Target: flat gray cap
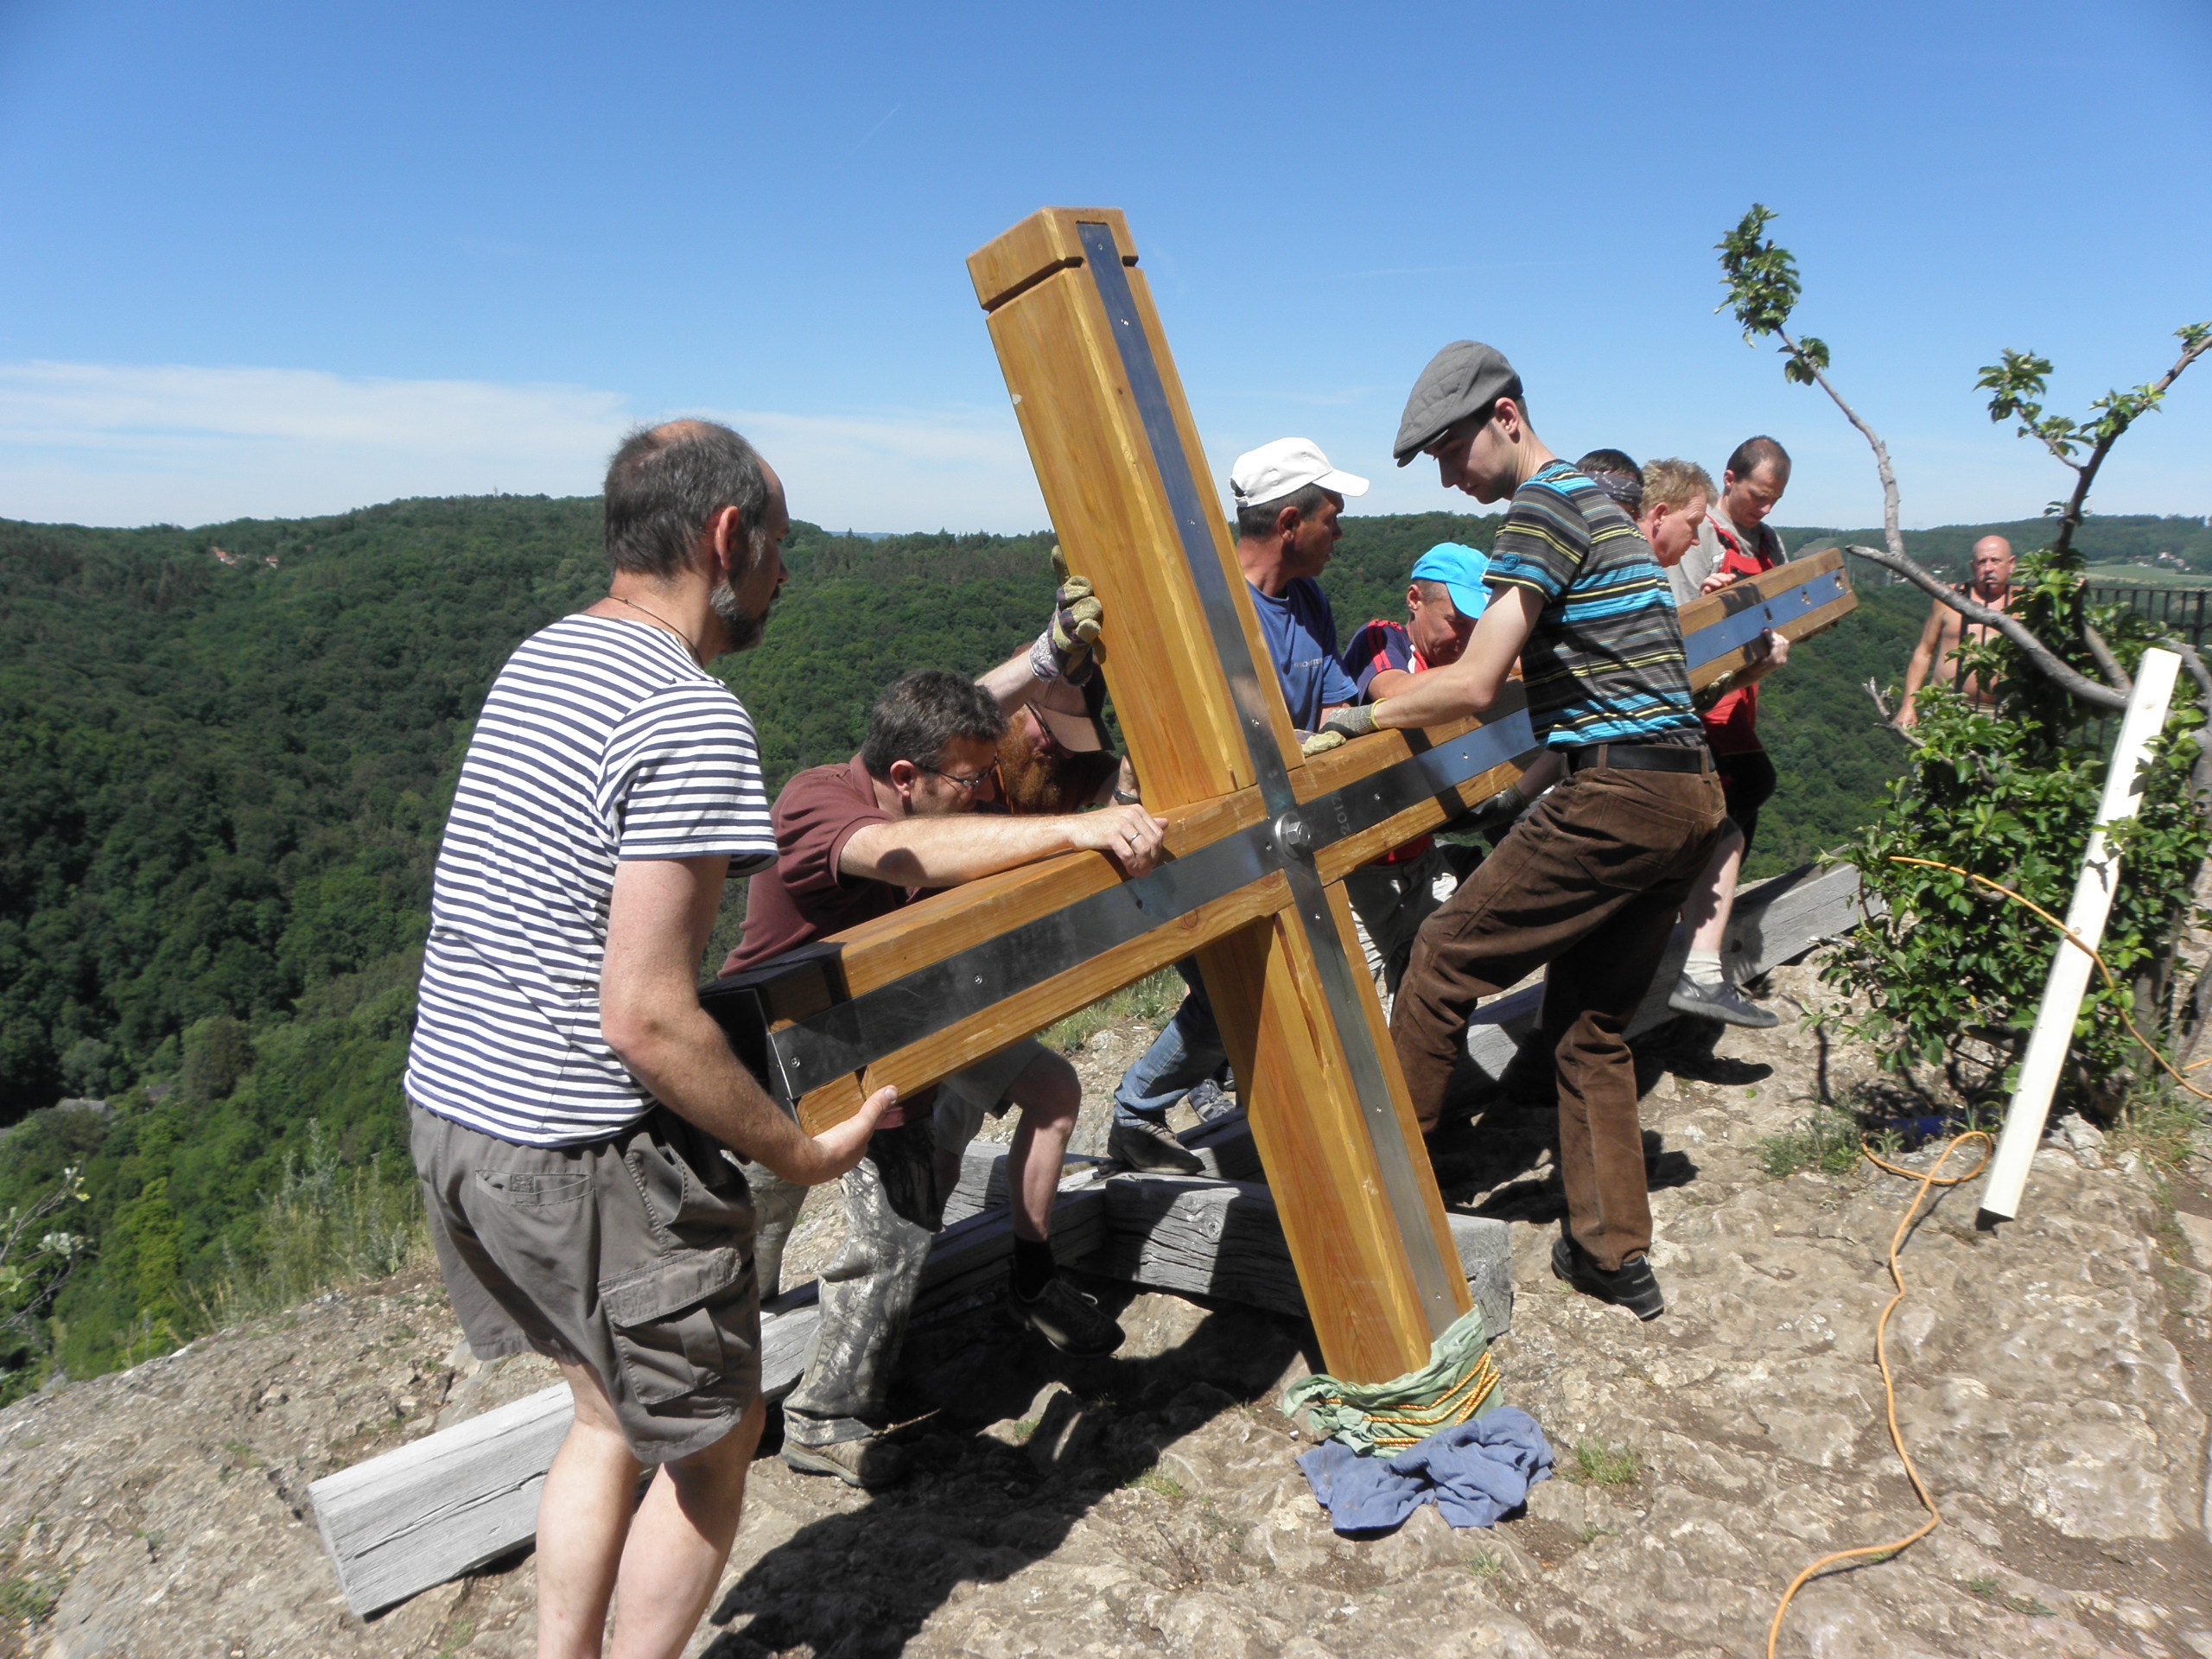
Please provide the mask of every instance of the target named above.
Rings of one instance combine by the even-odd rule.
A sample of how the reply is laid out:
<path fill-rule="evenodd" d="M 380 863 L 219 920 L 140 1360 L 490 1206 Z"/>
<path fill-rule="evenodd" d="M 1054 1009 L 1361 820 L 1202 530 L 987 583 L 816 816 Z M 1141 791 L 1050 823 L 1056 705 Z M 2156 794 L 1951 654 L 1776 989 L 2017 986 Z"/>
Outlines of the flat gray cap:
<path fill-rule="evenodd" d="M 1462 340 L 1446 346 L 1433 357 L 1418 378 L 1409 396 L 1392 450 L 1398 467 L 1405 467 L 1454 423 L 1483 410 L 1503 396 L 1520 400 L 1523 395 L 1520 378 L 1503 355 L 1485 344 Z"/>

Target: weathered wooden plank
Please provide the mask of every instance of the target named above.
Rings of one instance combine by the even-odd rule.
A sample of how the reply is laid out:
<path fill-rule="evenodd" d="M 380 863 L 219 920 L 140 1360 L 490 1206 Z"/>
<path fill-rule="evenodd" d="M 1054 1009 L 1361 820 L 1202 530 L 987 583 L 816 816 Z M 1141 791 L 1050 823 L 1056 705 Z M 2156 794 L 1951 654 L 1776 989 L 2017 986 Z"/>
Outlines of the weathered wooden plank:
<path fill-rule="evenodd" d="M 1307 1311 L 1272 1195 L 1262 1182 L 1124 1173 L 1106 1180 L 1105 1242 L 1099 1254 L 1084 1263 L 1092 1271 L 1177 1294 L 1217 1297 L 1303 1319 Z M 1502 1220 L 1454 1215 L 1448 1219 L 1454 1249 L 1474 1300 L 1492 1336 L 1510 1328 L 1511 1295 L 1509 1228 Z"/>
<path fill-rule="evenodd" d="M 1780 965 L 1855 925 L 1861 914 L 1858 873 L 1848 867 L 1818 874 L 1809 866 L 1740 890 L 1724 941 L 1723 957 L 1739 983 Z M 1523 1035 L 1533 1026 L 1541 1007 L 1542 988 L 1537 984 L 1478 1007 L 1469 1029 L 1468 1053 L 1476 1070 L 1494 1082 L 1502 1077 Z M 1637 1036 L 1676 1017 L 1666 1002 L 1688 949 L 1688 933 L 1679 926 L 1645 998 L 1628 1030 Z"/>
<path fill-rule="evenodd" d="M 569 1390 L 560 1384 L 314 1483 L 309 1491 L 319 1529 L 352 1611 L 365 1617 L 506 1553 L 533 1535 L 538 1497 L 547 1470 L 571 1422 Z"/>
<path fill-rule="evenodd" d="M 569 1389 L 561 1383 L 315 1482 L 309 1490 L 317 1524 L 350 1607 L 364 1618 L 526 1544 L 533 1536 L 543 1476 L 573 1418 Z M 917 1294 L 915 1313 L 925 1318 L 997 1287 L 1004 1277 L 1012 1235 L 1007 1212 L 1000 1209 L 968 1217 L 938 1235 Z M 778 1296 L 762 1309 L 762 1395 L 773 1402 L 788 1394 L 802 1376 L 819 1315 L 814 1284 Z M 1094 1167 L 1085 1166 L 1066 1178 L 1054 1209 L 1055 1252 L 1073 1264 L 1095 1256 L 1104 1240 L 1105 1202 Z M 978 1164 L 980 1178 L 988 1179 L 990 1159 Z"/>

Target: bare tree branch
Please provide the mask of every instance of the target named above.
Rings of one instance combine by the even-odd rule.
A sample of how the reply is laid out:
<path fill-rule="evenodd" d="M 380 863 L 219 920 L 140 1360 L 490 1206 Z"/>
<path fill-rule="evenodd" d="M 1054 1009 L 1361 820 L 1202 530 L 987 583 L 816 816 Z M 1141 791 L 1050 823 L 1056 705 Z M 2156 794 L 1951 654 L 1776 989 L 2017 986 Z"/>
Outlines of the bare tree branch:
<path fill-rule="evenodd" d="M 2052 551 L 2062 560 L 2070 552 L 2072 540 L 2085 515 L 2086 502 L 2095 477 L 2113 444 L 2132 423 L 2132 419 L 2112 425 L 2108 419 L 2086 461 L 2076 466 L 2077 483 L 2059 516 L 2059 530 Z M 2176 362 L 2151 388 L 2150 407 L 2153 407 L 2185 370 L 2212 346 L 2212 336 L 2185 342 L 2184 350 Z"/>
<path fill-rule="evenodd" d="M 1869 697 L 1885 725 L 1910 747 L 1923 747 L 1924 741 L 1910 731 L 1897 725 L 1896 717 L 1883 695 L 1876 679 L 1871 677 L 1861 688 Z"/>
<path fill-rule="evenodd" d="M 1980 605 L 1937 579 L 1906 555 L 1853 544 L 1843 550 L 1898 574 L 1970 621 L 1994 628 L 2022 652 L 2040 671 L 2075 697 L 2094 707 L 2113 711 L 2124 710 L 2128 698 L 2123 694 L 2084 676 L 2061 659 L 2021 623 L 2005 613 Z"/>
<path fill-rule="evenodd" d="M 1785 329 L 1774 330 L 1791 355 L 1822 389 L 1870 445 L 1875 456 L 1884 493 L 1884 527 L 1885 542 L 1892 555 L 1910 563 L 1904 550 L 1899 524 L 1899 493 L 1886 446 L 1876 432 L 1845 401 L 1827 378 L 1821 366 L 1808 355 Z"/>
<path fill-rule="evenodd" d="M 2133 692 L 2133 683 L 2098 631 L 2085 620 L 2082 624 L 2084 641 L 2107 683 L 2125 697 Z"/>

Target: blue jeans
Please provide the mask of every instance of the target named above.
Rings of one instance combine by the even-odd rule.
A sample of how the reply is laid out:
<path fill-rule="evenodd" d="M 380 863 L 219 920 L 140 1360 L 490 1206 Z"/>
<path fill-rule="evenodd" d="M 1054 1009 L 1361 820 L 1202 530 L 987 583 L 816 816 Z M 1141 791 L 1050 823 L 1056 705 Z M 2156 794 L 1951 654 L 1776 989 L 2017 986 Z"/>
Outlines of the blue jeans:
<path fill-rule="evenodd" d="M 1114 1093 L 1116 1121 L 1163 1122 L 1168 1109 L 1200 1083 L 1221 1075 L 1226 1065 L 1227 1053 L 1194 959 L 1175 964 L 1190 989 L 1176 1014 L 1144 1054 L 1124 1073 Z"/>

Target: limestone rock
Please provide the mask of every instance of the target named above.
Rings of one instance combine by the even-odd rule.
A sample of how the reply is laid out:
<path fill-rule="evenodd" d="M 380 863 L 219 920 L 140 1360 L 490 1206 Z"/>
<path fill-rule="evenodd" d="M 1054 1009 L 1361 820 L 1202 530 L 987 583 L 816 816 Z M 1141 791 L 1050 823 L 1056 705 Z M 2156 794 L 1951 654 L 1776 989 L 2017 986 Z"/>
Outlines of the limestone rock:
<path fill-rule="evenodd" d="M 1911 1186 L 1872 1171 L 1768 1178 L 1758 1147 L 1873 1072 L 1872 1055 L 1789 1029 L 1726 1035 L 1644 1102 L 1667 1316 L 1649 1326 L 1557 1287 L 1544 1263 L 1560 1209 L 1541 1127 L 1520 1114 L 1478 1126 L 1478 1155 L 1446 1181 L 1448 1201 L 1510 1224 L 1516 1328 L 1495 1350 L 1507 1397 L 1545 1426 L 1560 1470 L 1494 1532 L 1453 1533 L 1430 1507 L 1388 1539 L 1337 1538 L 1293 1460 L 1306 1444 L 1277 1411 L 1281 1389 L 1319 1363 L 1305 1327 L 1274 1316 L 1095 1283 L 1130 1336 L 1109 1361 L 1065 1362 L 984 1306 L 926 1320 L 911 1333 L 899 1415 L 916 1471 L 908 1486 L 870 1495 L 756 1462 L 736 1552 L 690 1653 L 727 1659 L 904 1653 L 916 1659 L 1731 1659 L 1759 1655 L 1781 1586 L 1822 1553 L 1897 1539 L 1922 1519 L 1888 1438 L 1872 1331 L 1891 1290 L 1882 1258 Z M 2212 1549 L 2206 1542 L 2206 1389 L 2212 1355 L 2201 1274 L 2183 1262 L 2203 1198 L 2204 1166 L 2160 1176 L 2183 1207 L 2177 1236 L 2152 1174 L 2065 1123 L 2035 1168 L 2022 1218 L 1991 1234 L 1976 1228 L 1971 1186 L 1939 1199 L 1905 1248 L 1909 1296 L 1889 1326 L 1900 1422 L 1948 1524 L 1897 1560 L 1814 1580 L 1792 1607 L 1779 1650 L 1790 1656 L 2212 1656 Z M 0 1609 L 48 1609 L 38 1623 L 0 1623 L 0 1655 L 227 1659 L 231 1654 L 519 1659 L 533 1651 L 534 1562 L 525 1554 L 424 1595 L 368 1625 L 346 1613 L 304 1499 L 320 1475 L 547 1385 L 543 1361 L 480 1365 L 466 1352 L 436 1283 L 418 1275 L 215 1336 L 126 1374 L 59 1387 L 0 1413 Z M 1098 1140 L 1107 1092 L 1144 1033 L 1109 1029 L 1077 1056 L 1088 1094 L 1081 1136 Z M 1777 971 L 1776 1002 L 1819 1001 L 1811 969 Z M 803 1244 L 817 1254 L 835 1240 L 836 1207 L 810 1205 Z"/>

